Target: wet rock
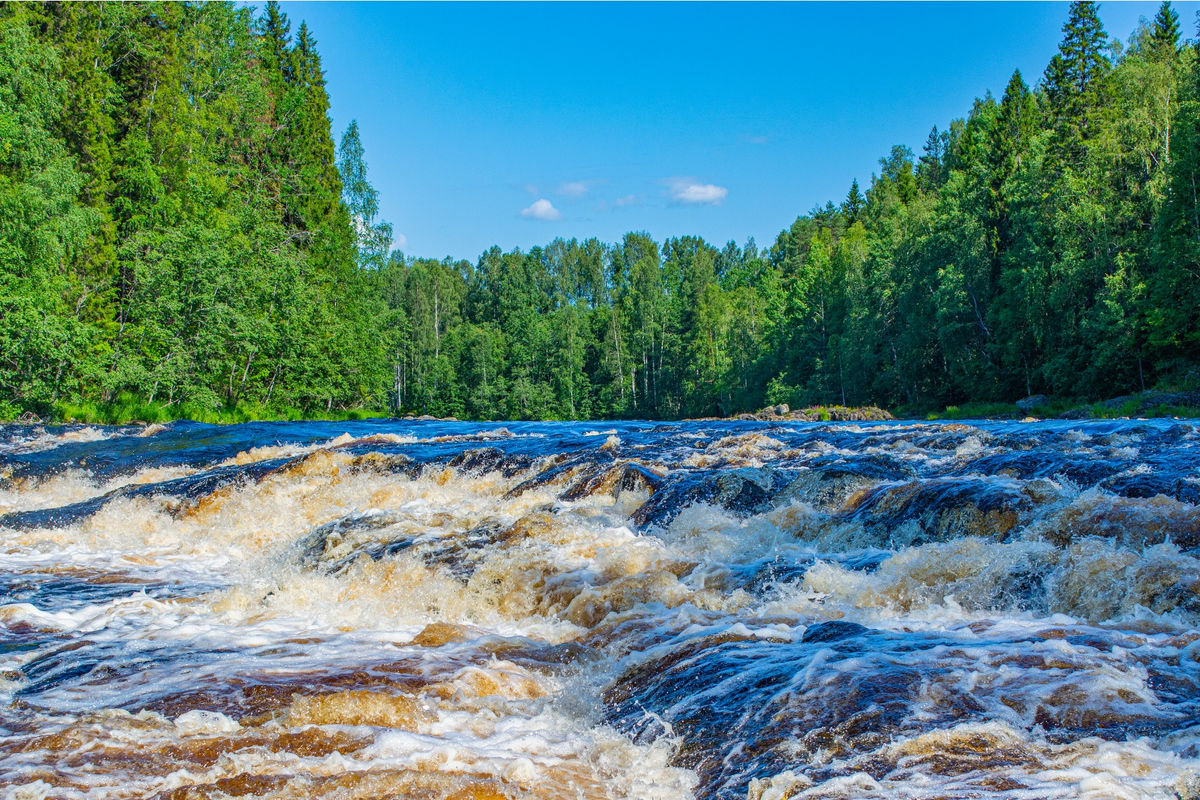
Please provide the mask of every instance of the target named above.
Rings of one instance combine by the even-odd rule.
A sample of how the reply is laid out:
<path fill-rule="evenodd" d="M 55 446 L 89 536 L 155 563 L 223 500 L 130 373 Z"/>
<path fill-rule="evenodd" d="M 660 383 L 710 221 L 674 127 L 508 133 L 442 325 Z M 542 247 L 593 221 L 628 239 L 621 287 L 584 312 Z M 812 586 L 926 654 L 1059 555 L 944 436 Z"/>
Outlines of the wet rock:
<path fill-rule="evenodd" d="M 697 503 L 708 503 L 744 516 L 762 512 L 770 508 L 772 497 L 795 478 L 795 472 L 750 468 L 713 472 L 680 471 L 673 473 L 659 490 L 633 514 L 633 520 L 638 526 L 666 525 L 682 510 Z"/>
<path fill-rule="evenodd" d="M 1153 473 L 1136 473 L 1138 474 L 1116 476 L 1100 483 L 1101 488 L 1124 497 L 1139 498 L 1149 498 L 1161 495 L 1194 505 L 1200 505 L 1200 486 L 1178 477 L 1174 478 Z"/>
<path fill-rule="evenodd" d="M 769 492 L 771 481 L 760 482 L 762 475 L 738 471 L 734 473 L 724 473 L 718 476 L 716 482 L 716 502 L 723 507 L 736 512 L 751 513 L 761 510 L 770 497 Z"/>
<path fill-rule="evenodd" d="M 726 633 L 680 642 L 621 675 L 605 693 L 606 720 L 639 741 L 660 737 L 666 722 L 681 742 L 673 763 L 694 770 L 699 780 L 696 796 L 720 798 L 746 797 L 753 781 L 769 780 L 797 763 L 829 764 L 831 755 L 842 759 L 881 748 L 901 727 L 924 685 L 921 673 L 886 652 L 893 647 L 896 654 L 937 646 L 940 642 L 871 631 L 872 647 L 864 651 L 854 639 L 869 629 L 840 621 L 813 626 L 839 643 L 749 640 Z"/>
<path fill-rule="evenodd" d="M 402 521 L 402 517 L 393 513 L 380 512 L 372 513 L 368 512 L 349 515 L 317 527 L 297 539 L 291 548 L 290 559 L 302 566 L 312 568 L 321 567 L 323 571 L 332 574 L 338 573 L 361 555 L 366 555 L 375 560 L 403 551 L 413 544 L 413 536 L 398 537 L 394 540 L 369 542 L 360 546 L 353 546 L 345 540 L 353 534 L 381 530 Z"/>
<path fill-rule="evenodd" d="M 609 452 L 597 450 L 593 452 L 586 451 L 569 455 L 561 454 L 540 463 L 538 471 L 506 493 L 505 498 L 517 497 L 528 491 L 552 484 L 560 484 L 566 487 L 563 491 L 564 499 L 571 499 L 583 496 L 579 487 L 595 479 L 605 469 L 615 461 L 615 457 Z"/>
<path fill-rule="evenodd" d="M 860 624 L 841 620 L 834 620 L 814 624 L 806 630 L 801 640 L 802 643 L 820 643 L 837 641 L 862 635 L 871 632 L 869 628 Z"/>
<path fill-rule="evenodd" d="M 483 524 L 463 533 L 450 537 L 440 537 L 421 545 L 420 553 L 423 560 L 427 565 L 444 567 L 456 578 L 466 581 L 472 577 L 479 563 L 485 556 L 488 550 L 499 541 L 520 536 L 521 531 L 505 530 L 495 524 Z M 373 551 L 367 551 L 369 555 L 376 560 L 399 550 L 389 552 L 385 550 L 380 556 L 373 555 Z"/>
<path fill-rule="evenodd" d="M 962 464 L 948 474 L 952 476 L 970 476 L 974 475 L 1007 476 L 1026 480 L 1041 478 L 1059 479 L 1066 478 L 1082 486 L 1092 486 L 1129 468 L 1130 462 L 1123 460 L 1099 458 L 1092 454 L 1069 454 L 1055 448 L 1040 448 L 1024 451 L 1009 451 L 985 455 Z"/>
<path fill-rule="evenodd" d="M 615 465 L 603 470 L 591 471 L 560 496 L 565 500 L 574 500 L 598 494 L 608 494 L 615 498 L 625 491 L 644 491 L 652 495 L 664 483 L 662 475 L 640 464 L 629 462 Z"/>
<path fill-rule="evenodd" d="M 455 456 L 448 462 L 448 466 L 466 472 L 477 474 L 485 474 L 489 472 L 498 471 L 506 477 L 510 477 L 526 469 L 532 464 L 532 460 L 527 456 L 519 455 L 511 455 L 496 447 L 470 449 L 462 452 Z"/>
<path fill-rule="evenodd" d="M 793 500 L 801 500 L 822 511 L 835 512 L 842 510 L 854 495 L 880 483 L 904 480 L 914 476 L 914 469 L 902 461 L 881 456 L 846 458 L 818 459 L 811 462 L 798 472 L 797 477 L 773 499 L 773 505 L 778 506 Z"/>
<path fill-rule="evenodd" d="M 1022 412 L 1028 414 L 1038 409 L 1049 405 L 1049 398 L 1042 394 L 1034 394 L 1016 401 L 1015 404 Z"/>
<path fill-rule="evenodd" d="M 1109 540 L 1126 547 L 1143 547 L 1169 541 L 1186 552 L 1200 547 L 1200 514 L 1194 505 L 1160 494 L 1148 498 L 1114 496 L 1098 491 L 1089 491 L 1051 517 L 1038 522 L 1046 539 L 1060 546 L 1092 537 Z"/>
<path fill-rule="evenodd" d="M 166 498 L 165 511 L 176 517 L 185 515 L 219 493 L 234 487 L 259 482 L 267 475 L 287 466 L 288 459 L 272 459 L 245 465 L 236 465 L 216 468 L 209 471 L 157 483 L 128 485 L 87 500 L 54 508 L 13 512 L 0 517 L 0 526 L 19 529 L 62 528 L 92 516 L 109 503 L 119 498 L 154 497 Z"/>
<path fill-rule="evenodd" d="M 857 505 L 849 508 L 844 517 L 861 523 L 876 546 L 918 545 L 936 541 L 947 541 L 961 536 L 1002 537 L 1018 526 L 1034 508 L 1033 498 L 1019 484 L 981 479 L 936 478 L 882 486 L 863 495 Z"/>

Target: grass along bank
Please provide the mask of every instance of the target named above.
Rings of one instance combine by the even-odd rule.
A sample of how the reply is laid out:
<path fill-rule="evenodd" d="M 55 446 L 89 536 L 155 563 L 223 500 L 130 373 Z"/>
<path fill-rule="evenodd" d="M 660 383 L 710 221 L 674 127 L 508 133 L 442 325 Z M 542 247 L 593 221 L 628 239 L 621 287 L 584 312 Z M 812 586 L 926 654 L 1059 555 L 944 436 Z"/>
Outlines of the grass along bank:
<path fill-rule="evenodd" d="M 950 406 L 940 411 L 929 412 L 922 417 L 929 420 L 999 419 L 1023 419 L 1029 417 L 1044 419 L 1112 419 L 1142 417 L 1146 418 L 1167 417 L 1200 418 L 1200 389 L 1181 391 L 1165 391 L 1151 390 L 1101 401 L 1057 398 L 1028 412 L 1024 411 L 1014 403 L 976 402 Z M 897 415 L 921 418 L 921 413 Z"/>
<path fill-rule="evenodd" d="M 353 408 L 328 412 L 320 411 L 306 411 L 295 408 L 272 408 L 251 403 L 217 406 L 182 403 L 169 404 L 121 398 L 108 402 L 62 402 L 55 404 L 52 417 L 45 421 L 56 423 L 75 422 L 114 425 L 132 423 L 163 423 L 183 419 L 216 424 L 231 424 L 258 421 L 289 421 L 312 420 L 338 421 L 388 417 L 390 413 L 380 410 Z"/>

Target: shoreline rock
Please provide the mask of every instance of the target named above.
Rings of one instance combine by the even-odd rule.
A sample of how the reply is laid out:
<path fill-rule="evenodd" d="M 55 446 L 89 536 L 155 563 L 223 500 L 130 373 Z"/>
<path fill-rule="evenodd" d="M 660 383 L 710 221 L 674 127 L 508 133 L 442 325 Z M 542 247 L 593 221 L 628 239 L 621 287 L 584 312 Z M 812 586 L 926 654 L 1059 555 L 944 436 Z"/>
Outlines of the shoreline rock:
<path fill-rule="evenodd" d="M 892 421 L 897 419 L 890 411 L 874 406 L 856 407 L 834 406 L 812 406 L 802 409 L 791 409 L 786 403 L 773 406 L 769 406 L 757 412 L 745 412 L 725 417 L 712 417 L 688 419 L 683 421 L 707 421 L 722 420 L 782 422 L 818 422 L 823 421 L 846 422 L 877 421 Z"/>
<path fill-rule="evenodd" d="M 1143 416 L 1161 407 L 1172 408 L 1200 408 L 1200 390 L 1173 392 L 1148 390 L 1143 392 L 1115 397 L 1092 404 L 1111 410 L 1118 410 L 1128 405 L 1137 404 L 1128 412 L 1134 416 Z M 1069 420 L 1092 418 L 1089 407 L 1073 408 L 1060 414 L 1054 418 Z"/>

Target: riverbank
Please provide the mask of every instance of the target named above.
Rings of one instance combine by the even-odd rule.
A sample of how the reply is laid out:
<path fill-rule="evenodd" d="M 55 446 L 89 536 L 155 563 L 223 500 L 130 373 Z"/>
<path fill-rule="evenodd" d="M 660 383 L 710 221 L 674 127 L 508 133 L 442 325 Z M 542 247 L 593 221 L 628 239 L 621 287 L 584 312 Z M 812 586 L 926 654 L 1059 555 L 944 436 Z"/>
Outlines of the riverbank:
<path fill-rule="evenodd" d="M 756 412 L 742 412 L 723 418 L 732 420 L 778 422 L 853 422 L 904 419 L 943 420 L 985 419 L 1115 419 L 1135 417 L 1173 417 L 1200 418 L 1200 389 L 1178 391 L 1149 391 L 1098 401 L 1038 397 L 1012 403 L 975 402 L 933 411 L 903 407 L 892 412 L 879 407 L 813 406 L 793 410 L 785 404 L 766 407 Z M 242 403 L 233 406 L 151 403 L 127 399 L 110 402 L 58 403 L 49 417 L 25 414 L 7 419 L 0 418 L 0 422 L 120 424 L 139 423 L 163 423 L 183 419 L 215 424 L 231 424 L 262 421 L 340 421 L 395 417 L 387 410 L 358 408 L 310 411 L 294 408 L 274 408 Z M 457 421 L 454 417 L 442 418 L 408 413 L 399 417 L 408 420 L 430 420 Z M 1026 400 L 1040 400 L 1030 408 Z"/>
<path fill-rule="evenodd" d="M 215 424 L 231 424 L 262 421 L 294 421 L 309 420 L 332 421 L 358 420 L 390 416 L 387 411 L 359 408 L 324 411 L 308 411 L 296 408 L 277 408 L 241 403 L 231 406 L 210 406 L 184 403 L 180 404 L 150 403 L 132 400 L 120 400 L 106 403 L 89 402 L 56 404 L 53 413 L 47 418 L 30 419 L 28 415 L 15 417 L 12 421 L 23 421 L 55 423 L 81 423 L 119 425 L 133 423 L 163 423 L 183 419 Z"/>
<path fill-rule="evenodd" d="M 922 418 L 930 420 L 993 419 L 1022 419 L 1030 417 L 1038 419 L 1115 419 L 1137 417 L 1177 417 L 1200 418 L 1200 389 L 1179 391 L 1163 391 L 1153 390 L 1097 401 L 1056 398 L 1040 398 L 1045 401 L 1023 408 L 1017 403 L 970 403 L 924 414 L 914 413 L 898 413 L 901 418 Z"/>

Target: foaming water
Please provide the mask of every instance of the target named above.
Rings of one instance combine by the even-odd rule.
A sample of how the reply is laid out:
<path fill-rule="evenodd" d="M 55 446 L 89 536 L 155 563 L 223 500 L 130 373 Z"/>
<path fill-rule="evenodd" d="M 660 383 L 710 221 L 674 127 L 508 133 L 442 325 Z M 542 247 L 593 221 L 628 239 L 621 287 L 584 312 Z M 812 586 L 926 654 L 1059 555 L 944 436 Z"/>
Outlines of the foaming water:
<path fill-rule="evenodd" d="M 1172 798 L 1200 766 L 1200 430 L 1192 420 L 1014 424 L 509 423 L 373 422 L 0 429 L 0 784 L 5 797 L 128 798 L 330 797 L 495 798 Z"/>

